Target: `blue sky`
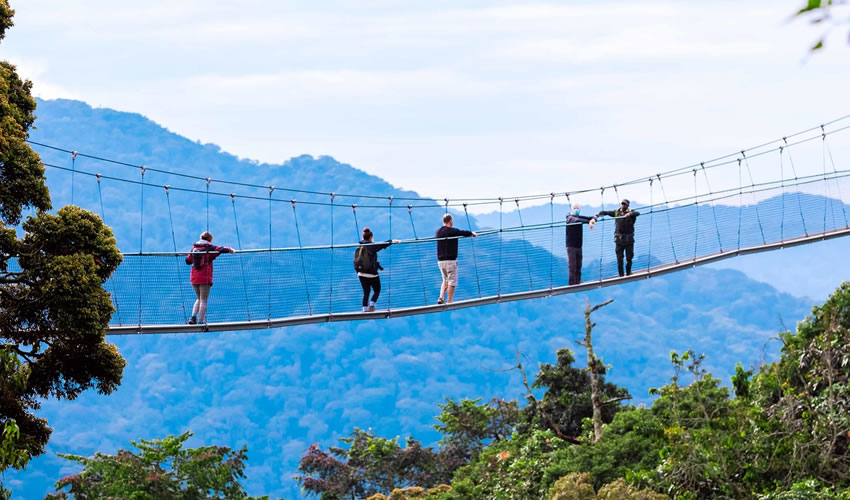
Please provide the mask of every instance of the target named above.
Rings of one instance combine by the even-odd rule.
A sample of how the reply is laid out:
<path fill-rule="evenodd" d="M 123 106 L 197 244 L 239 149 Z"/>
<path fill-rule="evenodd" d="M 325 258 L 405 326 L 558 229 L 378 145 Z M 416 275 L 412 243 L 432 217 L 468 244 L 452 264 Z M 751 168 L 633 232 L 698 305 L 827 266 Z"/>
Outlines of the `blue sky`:
<path fill-rule="evenodd" d="M 18 64 L 22 73 L 32 79 L 38 96 L 79 98 L 92 104 L 142 113 L 186 137 L 214 143 L 239 156 L 277 163 L 300 154 L 331 155 L 396 184 L 436 198 L 530 193 L 594 186 L 695 162 L 793 132 L 847 113 L 846 85 L 850 72 L 845 26 L 834 29 L 825 52 L 809 58 L 807 50 L 825 29 L 789 17 L 802 1 L 624 2 L 450 2 L 446 1 L 278 2 L 256 0 L 236 3 L 156 0 L 139 4 L 93 0 L 79 2 L 15 1 L 16 25 L 4 41 L 2 57 Z"/>

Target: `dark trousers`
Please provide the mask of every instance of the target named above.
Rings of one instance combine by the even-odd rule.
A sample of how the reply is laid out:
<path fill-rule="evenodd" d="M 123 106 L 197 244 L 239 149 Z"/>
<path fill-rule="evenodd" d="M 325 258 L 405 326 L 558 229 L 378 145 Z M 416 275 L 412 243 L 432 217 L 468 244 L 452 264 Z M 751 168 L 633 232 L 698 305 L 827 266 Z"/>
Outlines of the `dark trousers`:
<path fill-rule="evenodd" d="M 618 270 L 619 276 L 624 276 L 624 269 L 623 262 L 625 253 L 625 275 L 631 275 L 632 263 L 634 252 L 634 240 L 629 241 L 615 241 Z"/>
<path fill-rule="evenodd" d="M 581 247 L 568 247 L 566 248 L 568 260 L 569 278 L 568 284 L 573 285 L 580 284 L 581 282 L 582 259 L 583 255 Z"/>
<path fill-rule="evenodd" d="M 369 277 L 358 276 L 363 290 L 362 306 L 364 307 L 368 306 L 370 289 L 374 291 L 371 298 L 371 302 L 377 302 L 381 289 L 380 277 L 369 278 Z"/>

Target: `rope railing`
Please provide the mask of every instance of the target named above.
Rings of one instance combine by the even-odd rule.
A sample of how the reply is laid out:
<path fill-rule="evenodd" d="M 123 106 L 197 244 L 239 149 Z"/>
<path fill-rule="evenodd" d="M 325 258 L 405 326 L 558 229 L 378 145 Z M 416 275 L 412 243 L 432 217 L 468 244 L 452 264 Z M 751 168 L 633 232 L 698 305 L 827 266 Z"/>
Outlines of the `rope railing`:
<path fill-rule="evenodd" d="M 698 163 L 660 172 L 657 175 L 664 179 L 686 175 L 695 168 L 712 169 L 735 163 L 742 152 L 752 158 L 776 152 L 783 148 L 802 144 L 850 129 L 850 124 L 844 125 L 850 118 L 850 114 L 792 134 Z M 204 189 L 199 189 L 173 186 L 173 189 L 217 196 L 225 196 L 231 193 L 209 191 L 210 184 L 217 184 L 264 190 L 273 186 L 188 174 L 178 171 L 135 164 L 69 149 L 42 142 L 27 140 L 33 146 L 72 155 L 72 167 L 64 167 L 75 175 L 78 171 L 75 164 L 78 157 L 134 169 L 144 168 L 148 171 L 205 183 Z M 591 193 L 600 188 L 590 188 L 550 193 L 494 197 L 485 197 L 454 199 L 451 204 L 447 198 L 444 205 L 427 198 L 392 195 L 345 193 L 332 193 L 337 197 L 354 199 L 385 200 L 390 196 L 394 196 L 397 201 L 428 203 L 413 205 L 417 207 L 433 207 L 440 206 L 459 208 L 465 203 L 469 206 L 481 206 L 500 204 L 500 199 L 512 199 L 524 202 L 547 200 L 553 194 L 560 196 Z M 331 192 L 277 186 L 277 189 L 282 192 L 328 197 Z M 624 187 L 638 185 L 646 181 L 646 177 L 641 177 L 603 187 L 608 188 Z M 328 206 L 332 203 L 310 200 L 304 200 L 299 203 Z M 790 143 L 788 139 L 802 136 L 813 132 L 818 133 Z M 257 198 L 253 195 L 237 194 L 238 197 Z M 360 205 L 365 208 L 376 208 L 381 205 Z M 843 125 L 829 130 L 825 128 L 837 124 Z M 277 201 L 289 201 L 283 197 Z M 112 177 L 117 180 L 121 177 Z"/>

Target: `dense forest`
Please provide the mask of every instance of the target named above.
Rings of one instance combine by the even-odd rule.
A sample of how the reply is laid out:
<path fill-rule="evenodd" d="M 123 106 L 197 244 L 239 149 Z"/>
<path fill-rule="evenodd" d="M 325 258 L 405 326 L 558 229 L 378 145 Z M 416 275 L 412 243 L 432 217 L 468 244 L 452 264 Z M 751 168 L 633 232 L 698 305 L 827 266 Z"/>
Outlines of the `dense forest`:
<path fill-rule="evenodd" d="M 433 500 L 478 499 L 548 499 L 552 500 L 757 498 L 762 499 L 850 499 L 850 283 L 845 282 L 793 330 L 778 333 L 782 345 L 780 359 L 749 370 L 739 364 L 729 386 L 703 368 L 704 356 L 692 350 L 670 354 L 670 383 L 651 391 L 655 398 L 650 407 L 627 405 L 628 391 L 604 380 L 607 367 L 592 349 L 591 307 L 586 308 L 586 334 L 577 351 L 587 352 L 587 366 L 577 367 L 576 353 L 566 348 L 558 350 L 556 364 L 541 364 L 530 380 L 519 351 L 516 365 L 528 394 L 525 401 L 451 399 L 435 408 L 436 428 L 443 438 L 433 448 L 413 438 L 381 437 L 379 430 L 355 428 L 338 446 L 324 450 L 313 444 L 301 459 L 296 478 L 306 495 L 326 500 L 427 498 Z M 247 451 L 214 446 L 183 450 L 187 435 L 137 443 L 138 452 L 122 450 L 113 456 L 64 457 L 83 465 L 83 472 L 57 481 L 58 497 L 93 498 L 105 495 L 151 498 L 164 491 L 174 498 L 248 498 L 238 481 L 243 478 Z"/>

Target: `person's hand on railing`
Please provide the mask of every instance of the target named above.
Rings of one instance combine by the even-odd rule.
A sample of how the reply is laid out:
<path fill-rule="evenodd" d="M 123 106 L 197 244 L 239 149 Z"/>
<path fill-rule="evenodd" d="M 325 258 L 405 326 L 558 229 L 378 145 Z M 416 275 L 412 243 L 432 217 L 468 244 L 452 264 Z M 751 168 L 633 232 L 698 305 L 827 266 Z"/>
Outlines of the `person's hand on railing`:
<path fill-rule="evenodd" d="M 472 237 L 478 237 L 478 236 L 477 232 L 472 232 Z"/>
<path fill-rule="evenodd" d="M 390 241 L 394 244 L 400 244 L 401 242 L 401 240 L 397 240 L 398 239 L 394 240 L 392 240 Z"/>

